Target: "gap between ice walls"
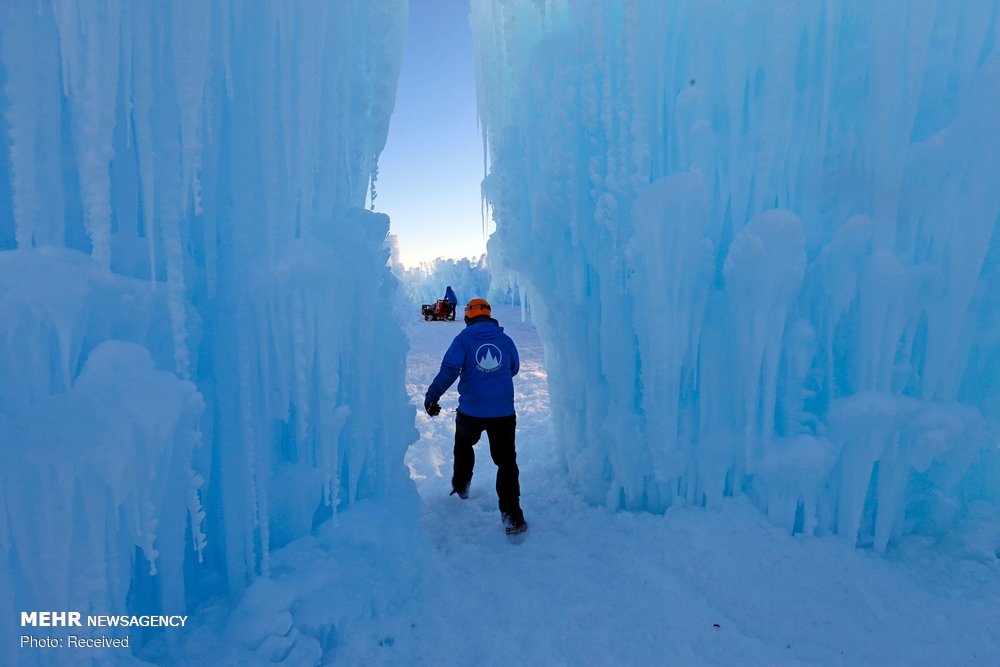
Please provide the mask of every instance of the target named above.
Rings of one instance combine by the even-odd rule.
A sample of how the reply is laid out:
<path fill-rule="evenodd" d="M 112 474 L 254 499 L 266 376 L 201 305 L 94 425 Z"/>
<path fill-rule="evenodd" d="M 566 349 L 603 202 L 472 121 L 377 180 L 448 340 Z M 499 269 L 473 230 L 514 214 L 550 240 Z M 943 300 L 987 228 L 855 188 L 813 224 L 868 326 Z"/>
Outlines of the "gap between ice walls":
<path fill-rule="evenodd" d="M 407 298 L 401 307 L 401 317 L 411 319 L 420 313 L 419 305 L 432 303 L 443 297 L 446 287 L 450 285 L 454 290 L 461 306 L 474 297 L 484 297 L 494 305 L 500 304 L 521 306 L 523 318 L 530 318 L 530 307 L 528 295 L 518 282 L 516 273 L 512 272 L 496 259 L 497 248 L 491 237 L 487 244 L 488 252 L 477 260 L 472 258 L 440 258 L 412 267 L 405 267 L 399 260 L 399 238 L 390 234 L 387 244 L 390 251 L 389 267 L 400 282 Z"/>
<path fill-rule="evenodd" d="M 376 317 L 399 287 L 386 268 L 388 217 L 364 210 L 366 193 L 386 138 L 407 26 L 407 0 L 294 3 L 179 0 L 166 3 L 7 2 L 0 32 L 0 304 L 0 616 L 9 621 L 20 610 L 77 610 L 95 613 L 180 613 L 212 594 L 239 596 L 251 580 L 269 573 L 269 554 L 349 506 L 368 498 L 394 507 L 398 523 L 415 522 L 417 499 L 402 459 L 416 435 L 404 387 L 406 340 L 397 322 Z M 4 622 L 0 663 L 16 663 L 12 623 Z"/>
<path fill-rule="evenodd" d="M 496 224 L 497 255 L 529 287 L 546 353 L 552 402 L 564 464 L 589 501 L 611 507 L 660 511 L 680 502 L 717 506 L 724 496 L 745 492 L 778 525 L 806 534 L 838 533 L 881 551 L 905 533 L 950 536 L 965 553 L 994 560 L 1000 553 L 1000 382 L 1000 187 L 1000 3 L 930 0 L 873 5 L 867 1 L 722 3 L 707 0 L 578 2 L 566 0 L 471 0 L 479 105 L 490 167 L 484 186 Z"/>

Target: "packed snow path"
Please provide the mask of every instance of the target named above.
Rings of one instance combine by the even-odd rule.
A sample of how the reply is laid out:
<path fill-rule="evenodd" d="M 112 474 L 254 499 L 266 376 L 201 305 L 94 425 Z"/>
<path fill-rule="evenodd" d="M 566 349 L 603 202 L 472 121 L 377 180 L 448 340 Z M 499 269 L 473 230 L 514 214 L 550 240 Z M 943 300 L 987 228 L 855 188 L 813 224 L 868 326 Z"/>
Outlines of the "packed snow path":
<path fill-rule="evenodd" d="M 523 508 L 531 528 L 522 544 L 512 544 L 502 532 L 494 488 L 495 467 L 490 459 L 485 434 L 477 449 L 476 471 L 468 501 L 449 496 L 456 388 L 443 397 L 441 416 L 431 419 L 420 409 L 415 420 L 421 436 L 406 459 L 423 501 L 422 526 L 432 550 L 425 596 L 402 614 L 413 615 L 413 623 L 376 648 L 349 641 L 337 658 L 368 664 L 555 665 L 1000 664 L 1000 639 L 994 629 L 1000 610 L 1000 566 L 956 559 L 914 539 L 884 558 L 852 547 L 844 538 L 793 537 L 773 526 L 747 503 L 736 498 L 719 511 L 677 507 L 664 516 L 613 512 L 588 506 L 569 488 L 554 451 L 542 346 L 533 328 L 512 308 L 498 308 L 494 313 L 519 347 L 522 365 L 515 382 L 518 417 L 517 444 Z M 411 346 L 407 379 L 410 396 L 418 407 L 448 345 L 464 324 L 420 321 L 407 325 Z"/>

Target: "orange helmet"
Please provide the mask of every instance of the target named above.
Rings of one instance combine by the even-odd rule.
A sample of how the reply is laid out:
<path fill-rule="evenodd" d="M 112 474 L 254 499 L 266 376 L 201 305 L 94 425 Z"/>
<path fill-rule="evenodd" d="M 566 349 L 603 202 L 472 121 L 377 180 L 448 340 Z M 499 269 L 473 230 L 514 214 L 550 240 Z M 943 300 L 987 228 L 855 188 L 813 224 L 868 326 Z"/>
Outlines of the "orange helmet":
<path fill-rule="evenodd" d="M 475 298 L 470 300 L 465 307 L 465 317 L 470 319 L 484 315 L 489 316 L 491 315 L 491 308 L 489 303 L 485 299 L 479 298 Z"/>

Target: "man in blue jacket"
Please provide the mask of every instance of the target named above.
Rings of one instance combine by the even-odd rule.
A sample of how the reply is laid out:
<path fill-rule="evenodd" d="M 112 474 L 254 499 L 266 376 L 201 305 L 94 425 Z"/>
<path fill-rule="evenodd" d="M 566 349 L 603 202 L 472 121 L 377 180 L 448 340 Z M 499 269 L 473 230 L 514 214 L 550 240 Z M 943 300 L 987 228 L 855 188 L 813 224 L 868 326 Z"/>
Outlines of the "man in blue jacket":
<path fill-rule="evenodd" d="M 519 372 L 519 356 L 515 345 L 491 315 L 490 305 L 484 299 L 474 298 L 465 307 L 466 328 L 456 336 L 445 354 L 440 370 L 426 392 L 424 406 L 431 418 L 440 413 L 439 399 L 458 378 L 459 405 L 456 420 L 452 493 L 467 500 L 475 461 L 474 447 L 485 429 L 489 440 L 491 457 L 497 466 L 496 488 L 501 515 L 506 532 L 512 534 L 523 532 L 527 527 L 519 502 L 519 472 L 516 461 L 515 438 L 516 419 L 512 378 Z"/>
<path fill-rule="evenodd" d="M 437 318 L 442 319 L 449 319 L 454 320 L 458 301 L 455 292 L 449 284 L 446 288 L 445 296 L 435 304 L 436 308 L 435 313 Z"/>
<path fill-rule="evenodd" d="M 452 306 L 457 307 L 458 300 L 456 295 L 454 291 L 449 284 L 446 288 L 446 292 L 443 300 Z"/>

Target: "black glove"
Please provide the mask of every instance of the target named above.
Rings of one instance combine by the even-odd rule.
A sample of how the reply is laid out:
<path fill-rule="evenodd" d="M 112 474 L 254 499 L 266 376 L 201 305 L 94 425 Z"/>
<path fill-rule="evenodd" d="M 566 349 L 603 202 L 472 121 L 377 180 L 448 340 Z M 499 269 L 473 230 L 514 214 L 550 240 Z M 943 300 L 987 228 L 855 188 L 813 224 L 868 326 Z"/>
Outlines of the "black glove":
<path fill-rule="evenodd" d="M 425 400 L 424 406 L 425 410 L 429 416 L 434 417 L 440 413 L 441 409 L 439 404 L 435 401 Z"/>

